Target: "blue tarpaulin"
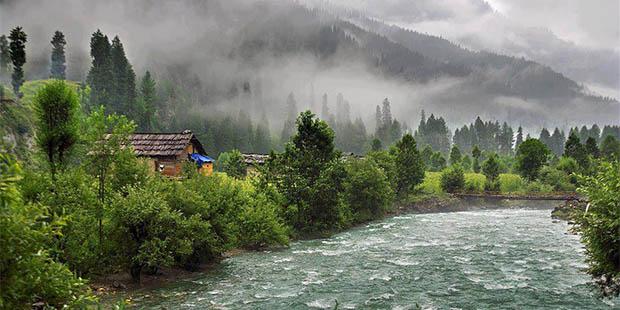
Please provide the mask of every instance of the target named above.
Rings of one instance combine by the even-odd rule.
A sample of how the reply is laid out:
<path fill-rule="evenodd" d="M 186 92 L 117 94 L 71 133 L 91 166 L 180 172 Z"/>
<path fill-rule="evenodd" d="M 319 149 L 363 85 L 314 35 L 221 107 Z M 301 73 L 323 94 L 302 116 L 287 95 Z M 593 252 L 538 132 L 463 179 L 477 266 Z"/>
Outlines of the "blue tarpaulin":
<path fill-rule="evenodd" d="M 214 161 L 213 159 L 207 156 L 196 153 L 192 153 L 194 154 L 191 154 L 191 158 L 197 165 L 202 166 L 203 163 L 213 163 Z"/>

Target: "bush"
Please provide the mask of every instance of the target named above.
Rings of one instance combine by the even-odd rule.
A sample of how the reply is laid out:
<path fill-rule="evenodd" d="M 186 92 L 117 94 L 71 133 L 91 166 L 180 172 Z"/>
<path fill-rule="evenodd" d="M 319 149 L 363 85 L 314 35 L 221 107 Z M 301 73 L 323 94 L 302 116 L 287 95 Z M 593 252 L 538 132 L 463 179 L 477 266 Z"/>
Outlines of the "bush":
<path fill-rule="evenodd" d="M 7 155 L 0 153 L 0 243 L 2 247 L 0 254 L 0 309 L 24 309 L 31 308 L 33 303 L 41 302 L 48 308 L 61 308 L 65 305 L 76 307 L 83 307 L 90 299 L 85 281 L 77 277 L 64 265 L 52 258 L 47 251 L 47 245 L 57 234 L 58 229 L 62 226 L 62 222 L 59 218 L 50 222 L 48 209 L 39 205 L 23 204 L 16 185 L 21 173 L 19 166 Z"/>
<path fill-rule="evenodd" d="M 523 192 L 525 189 L 525 183 L 521 177 L 521 176 L 514 174 L 500 174 L 499 181 L 500 191 L 504 193 L 508 193 Z"/>
<path fill-rule="evenodd" d="M 538 193 L 548 193 L 553 191 L 553 187 L 549 185 L 536 181 L 531 181 L 533 182 L 528 182 L 525 188 L 526 193 L 527 192 Z"/>
<path fill-rule="evenodd" d="M 119 257 L 130 270 L 133 280 L 139 283 L 141 271 L 145 268 L 156 270 L 161 267 L 173 265 L 176 259 L 191 255 L 193 251 L 192 245 L 193 237 L 210 233 L 209 223 L 200 221 L 197 215 L 186 219 L 180 212 L 172 210 L 166 202 L 163 195 L 155 190 L 156 186 L 147 186 L 139 188 L 129 188 L 125 197 L 118 194 L 114 199 L 111 206 L 111 221 L 114 227 L 114 234 Z"/>
<path fill-rule="evenodd" d="M 346 170 L 348 176 L 344 183 L 346 201 L 349 205 L 353 214 L 353 220 L 356 222 L 362 222 L 378 218 L 384 214 L 390 207 L 394 197 L 393 192 L 387 179 L 382 169 L 371 160 L 361 159 L 363 160 L 354 160 L 347 163 Z"/>
<path fill-rule="evenodd" d="M 620 166 L 620 162 L 610 163 L 601 163 L 598 174 L 593 177 L 581 177 L 583 186 L 578 190 L 586 196 L 591 206 L 588 211 L 579 219 L 579 228 L 581 235 L 581 239 L 586 249 L 587 261 L 589 265 L 588 272 L 597 279 L 604 295 L 615 296 L 620 295 L 620 220 Z"/>
<path fill-rule="evenodd" d="M 454 165 L 449 168 L 445 169 L 441 174 L 440 183 L 441 181 L 441 187 L 445 192 L 452 193 L 462 191 L 465 186 L 465 178 L 463 170 L 459 165 Z"/>
<path fill-rule="evenodd" d="M 239 242 L 242 247 L 253 249 L 259 249 L 274 245 L 286 245 L 289 241 L 289 228 L 283 222 L 278 212 L 279 206 L 277 205 L 264 194 L 255 194 L 255 196 L 244 206 L 239 219 L 240 231 Z"/>
<path fill-rule="evenodd" d="M 541 169 L 539 178 L 542 183 L 552 186 L 554 191 L 574 191 L 575 187 L 570 181 L 570 177 L 560 170 L 547 166 L 545 166 Z"/>
<path fill-rule="evenodd" d="M 484 185 L 484 189 L 485 191 L 494 192 L 499 192 L 501 188 L 499 180 L 490 181 L 488 178 Z"/>
<path fill-rule="evenodd" d="M 247 166 L 240 151 L 235 149 L 229 152 L 224 152 L 220 154 L 218 158 L 216 163 L 216 167 L 217 171 L 224 172 L 230 176 L 237 178 L 244 178 L 247 174 Z"/>
<path fill-rule="evenodd" d="M 434 172 L 426 171 L 423 183 L 418 187 L 422 192 L 426 194 L 439 194 L 443 193 L 441 186 L 441 172 Z"/>
<path fill-rule="evenodd" d="M 482 192 L 484 189 L 486 178 L 483 174 L 477 173 L 466 173 L 465 176 L 465 190 L 469 192 Z"/>

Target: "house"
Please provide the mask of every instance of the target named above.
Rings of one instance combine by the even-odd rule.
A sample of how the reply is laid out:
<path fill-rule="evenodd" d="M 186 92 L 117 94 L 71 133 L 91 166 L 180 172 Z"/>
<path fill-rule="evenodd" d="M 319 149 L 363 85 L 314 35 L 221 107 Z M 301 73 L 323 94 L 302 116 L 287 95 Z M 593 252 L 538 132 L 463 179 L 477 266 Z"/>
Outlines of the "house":
<path fill-rule="evenodd" d="M 261 154 L 242 154 L 244 163 L 247 165 L 247 170 L 249 175 L 254 175 L 258 174 L 258 167 L 263 166 L 269 158 L 269 155 Z"/>
<path fill-rule="evenodd" d="M 181 133 L 136 133 L 131 135 L 129 139 L 135 153 L 139 157 L 146 158 L 152 170 L 157 171 L 168 176 L 179 176 L 182 170 L 183 164 L 189 161 L 195 164 L 199 172 L 204 175 L 210 175 L 213 170 L 213 159 L 208 157 L 202 145 L 191 131 L 186 130 Z"/>

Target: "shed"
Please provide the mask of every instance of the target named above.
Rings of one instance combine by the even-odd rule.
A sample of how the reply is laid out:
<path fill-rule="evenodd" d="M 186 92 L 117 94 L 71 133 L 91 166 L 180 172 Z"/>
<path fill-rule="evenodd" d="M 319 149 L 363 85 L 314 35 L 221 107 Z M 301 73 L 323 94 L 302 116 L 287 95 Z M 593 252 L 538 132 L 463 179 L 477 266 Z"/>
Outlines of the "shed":
<path fill-rule="evenodd" d="M 130 142 L 133 147 L 135 154 L 139 157 L 147 158 L 150 166 L 153 171 L 158 171 L 165 175 L 172 176 L 178 176 L 181 172 L 183 163 L 190 161 L 196 164 L 198 171 L 204 175 L 210 175 L 213 170 L 213 159 L 208 157 L 202 145 L 191 131 L 186 130 L 180 133 L 138 133 L 132 134 L 129 138 Z"/>

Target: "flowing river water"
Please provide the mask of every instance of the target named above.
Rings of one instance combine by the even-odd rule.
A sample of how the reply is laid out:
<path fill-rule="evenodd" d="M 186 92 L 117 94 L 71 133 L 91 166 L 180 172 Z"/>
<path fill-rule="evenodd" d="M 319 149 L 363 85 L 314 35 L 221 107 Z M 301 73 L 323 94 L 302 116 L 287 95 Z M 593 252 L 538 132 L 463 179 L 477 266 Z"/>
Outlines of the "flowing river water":
<path fill-rule="evenodd" d="M 324 239 L 293 242 L 288 248 L 274 251 L 246 253 L 227 259 L 205 274 L 136 296 L 134 302 L 138 308 L 173 309 L 283 309 L 334 308 L 337 302 L 340 309 L 444 309 L 620 309 L 620 301 L 599 300 L 589 278 L 583 271 L 585 267 L 583 249 L 577 236 L 567 233 L 568 225 L 563 221 L 553 221 L 550 217 L 551 208 L 558 202 L 513 202 L 499 206 L 499 202 L 484 202 L 481 207 L 471 211 L 427 214 L 406 214 L 371 223 Z"/>

